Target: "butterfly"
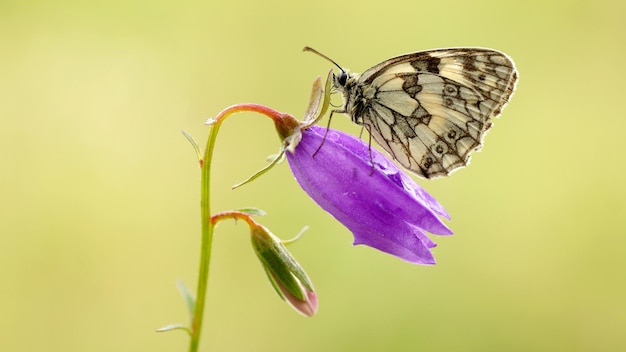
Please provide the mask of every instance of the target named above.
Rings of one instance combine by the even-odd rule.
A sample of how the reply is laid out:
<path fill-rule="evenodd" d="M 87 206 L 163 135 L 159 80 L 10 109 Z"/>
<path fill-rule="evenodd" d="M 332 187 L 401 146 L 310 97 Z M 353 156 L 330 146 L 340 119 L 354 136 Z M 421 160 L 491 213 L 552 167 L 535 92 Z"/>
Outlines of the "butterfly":
<path fill-rule="evenodd" d="M 333 86 L 344 95 L 344 107 L 330 113 L 347 113 L 353 122 L 364 127 L 373 139 L 400 164 L 420 177 L 430 179 L 445 176 L 469 163 L 471 153 L 481 148 L 485 135 L 492 125 L 492 119 L 499 115 L 514 91 L 518 75 L 513 61 L 505 54 L 496 50 L 481 48 L 449 48 L 415 52 L 388 59 L 368 69 L 362 74 L 350 73 L 328 57 L 309 47 L 305 47 L 303 51 L 311 51 L 330 61 L 342 71 L 333 75 Z"/>

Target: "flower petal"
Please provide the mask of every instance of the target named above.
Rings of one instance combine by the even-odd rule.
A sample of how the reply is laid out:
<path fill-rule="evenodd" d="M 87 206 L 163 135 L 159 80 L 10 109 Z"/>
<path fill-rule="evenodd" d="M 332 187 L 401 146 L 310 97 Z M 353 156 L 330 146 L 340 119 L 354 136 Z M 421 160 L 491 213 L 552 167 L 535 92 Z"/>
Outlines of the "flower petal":
<path fill-rule="evenodd" d="M 369 229 L 357 224 L 352 224 L 349 228 L 354 236 L 354 245 L 366 245 L 397 257 L 411 263 L 426 265 L 435 264 L 435 260 L 429 248 L 437 246 L 422 232 L 416 228 L 408 228 L 402 232 L 395 232 L 389 236 L 382 234 L 374 233 Z"/>
<path fill-rule="evenodd" d="M 446 235 L 453 233 L 437 216 L 448 216 L 443 207 L 384 155 L 359 139 L 339 131 L 314 126 L 303 131 L 302 139 L 293 153 L 287 153 L 288 160 L 294 174 L 303 189 L 323 208 L 352 231 L 355 237 L 355 244 L 366 244 L 411 262 L 427 264 L 434 262 L 428 249 L 434 245 L 423 232 L 426 231 L 437 234 Z"/>
<path fill-rule="evenodd" d="M 434 226 L 432 230 L 427 228 L 424 228 L 433 233 L 444 235 L 452 234 L 451 230 L 442 223 L 436 215 L 441 215 L 449 220 L 449 215 L 437 201 L 424 190 L 410 177 L 399 168 L 396 164 L 383 154 L 366 143 L 359 139 L 339 131 L 330 129 L 324 142 L 333 140 L 346 151 L 351 152 L 355 159 L 355 163 L 359 161 L 368 167 L 366 176 L 374 176 L 372 173 L 372 162 L 382 175 L 372 183 L 386 183 L 380 187 L 387 187 L 393 189 L 398 197 L 403 200 L 397 199 L 400 202 L 410 202 L 417 201 L 423 207 L 411 208 L 406 208 L 404 213 L 406 221 L 411 222 L 415 219 L 424 219 L 425 214 L 422 210 L 429 210 L 434 212 L 426 215 L 426 219 L 433 220 L 433 225 L 437 224 L 442 226 Z M 327 129 L 321 127 L 316 127 L 316 135 L 323 135 Z M 320 154 L 324 148 L 321 148 L 316 157 Z M 391 187 L 392 182 L 396 187 Z"/>

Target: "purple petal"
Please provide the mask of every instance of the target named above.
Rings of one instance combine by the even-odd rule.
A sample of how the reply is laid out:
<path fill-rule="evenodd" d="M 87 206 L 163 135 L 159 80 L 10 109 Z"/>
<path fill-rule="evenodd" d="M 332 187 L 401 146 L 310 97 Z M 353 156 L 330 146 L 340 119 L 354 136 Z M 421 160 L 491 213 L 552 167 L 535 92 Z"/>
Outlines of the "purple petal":
<path fill-rule="evenodd" d="M 327 140 L 333 131 L 336 136 L 336 143 L 345 149 L 354 153 L 355 157 L 359 159 L 369 167 L 368 176 L 372 173 L 372 162 L 376 165 L 377 169 L 386 176 L 388 182 L 394 183 L 397 188 L 396 190 L 404 197 L 410 197 L 435 213 L 449 219 L 449 215 L 442 206 L 410 177 L 399 168 L 396 164 L 383 154 L 366 143 L 352 136 L 336 130 L 329 130 Z M 443 235 L 453 234 L 437 217 L 436 222 L 441 224 L 446 228 L 440 233 L 426 229 L 431 232 Z M 325 133 L 326 129 L 316 126 L 317 135 Z M 407 221 L 411 221 L 412 217 L 411 209 L 407 209 Z M 417 217 L 421 217 L 422 213 L 414 213 Z"/>
<path fill-rule="evenodd" d="M 435 263 L 429 250 L 435 244 L 423 233 L 426 231 L 437 234 L 447 235 L 453 232 L 439 219 L 438 215 L 449 217 L 442 206 L 386 157 L 359 139 L 335 130 L 329 130 L 325 140 L 323 140 L 326 129 L 314 126 L 303 131 L 302 139 L 293 153 L 287 153 L 288 160 L 294 174 L 301 186 L 318 204 L 352 231 L 355 237 L 355 244 L 365 244 L 394 255 L 410 262 L 425 264 Z M 323 146 L 312 156 L 323 142 Z"/>
<path fill-rule="evenodd" d="M 271 269 L 267 271 L 272 275 L 272 277 L 277 287 L 279 288 L 285 299 L 296 311 L 306 316 L 310 317 L 316 314 L 318 307 L 318 301 L 316 293 L 307 289 L 301 284 L 299 280 L 295 279 L 300 284 L 300 288 L 306 297 L 303 301 L 297 297 L 285 287 L 281 281 Z"/>
<path fill-rule="evenodd" d="M 356 223 L 353 223 L 348 227 L 354 236 L 354 245 L 363 244 L 395 256 L 411 263 L 427 265 L 435 264 L 435 260 L 430 250 L 437 245 L 418 229 L 407 227 L 406 231 L 398 232 L 398 229 L 390 236 L 373 232 L 365 226 L 360 226 Z"/>

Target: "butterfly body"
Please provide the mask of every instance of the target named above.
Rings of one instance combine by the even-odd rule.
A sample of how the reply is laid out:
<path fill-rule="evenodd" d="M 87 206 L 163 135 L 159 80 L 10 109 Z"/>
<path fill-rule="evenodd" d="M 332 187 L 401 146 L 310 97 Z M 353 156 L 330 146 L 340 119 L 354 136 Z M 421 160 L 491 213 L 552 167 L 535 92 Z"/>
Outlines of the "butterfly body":
<path fill-rule="evenodd" d="M 347 113 L 355 123 L 364 126 L 376 142 L 402 165 L 421 177 L 430 178 L 445 176 L 468 164 L 471 152 L 480 149 L 484 136 L 492 124 L 492 118 L 499 115 L 513 93 L 517 79 L 517 72 L 512 60 L 504 54 L 495 50 L 478 48 L 453 48 L 418 52 L 391 58 L 367 70 L 360 75 L 343 71 L 334 76 L 334 87 L 344 94 L 344 108 L 335 112 Z"/>

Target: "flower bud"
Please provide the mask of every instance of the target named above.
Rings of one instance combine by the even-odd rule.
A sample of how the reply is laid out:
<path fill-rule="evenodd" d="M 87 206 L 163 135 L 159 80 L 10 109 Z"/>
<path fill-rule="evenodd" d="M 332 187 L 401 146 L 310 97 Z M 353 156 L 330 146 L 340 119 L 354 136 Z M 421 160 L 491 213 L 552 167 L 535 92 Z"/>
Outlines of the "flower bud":
<path fill-rule="evenodd" d="M 306 316 L 313 316 L 317 311 L 318 305 L 316 293 L 309 278 L 301 266 L 289 252 L 280 239 L 275 236 L 266 228 L 258 224 L 251 225 L 251 239 L 254 250 L 260 260 L 267 275 L 272 285 L 280 297 L 285 300 L 297 311 Z"/>

